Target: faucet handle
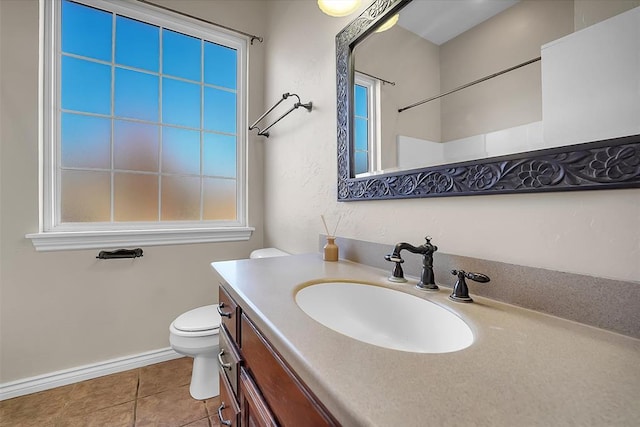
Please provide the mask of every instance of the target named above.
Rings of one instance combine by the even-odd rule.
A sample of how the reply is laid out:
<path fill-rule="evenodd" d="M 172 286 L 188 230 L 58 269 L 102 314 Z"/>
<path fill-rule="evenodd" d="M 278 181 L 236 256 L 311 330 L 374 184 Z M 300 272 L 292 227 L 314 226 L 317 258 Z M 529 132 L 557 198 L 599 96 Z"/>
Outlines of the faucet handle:
<path fill-rule="evenodd" d="M 408 281 L 404 276 L 403 270 L 401 264 L 405 262 L 399 255 L 393 254 L 388 254 L 384 256 L 385 260 L 396 263 L 395 264 L 392 274 L 388 279 L 389 281 L 399 283 L 403 283 Z"/>
<path fill-rule="evenodd" d="M 490 278 L 486 275 L 481 273 L 472 273 L 470 272 L 465 274 L 466 278 L 467 278 L 474 281 L 482 283 L 490 282 Z"/>
<path fill-rule="evenodd" d="M 388 254 L 384 256 L 385 260 L 392 262 L 400 263 L 404 263 L 404 261 L 401 257 L 394 254 Z"/>
<path fill-rule="evenodd" d="M 473 299 L 469 296 L 468 289 L 465 278 L 478 282 L 483 283 L 489 282 L 490 278 L 486 275 L 481 273 L 468 273 L 462 270 L 451 270 L 451 274 L 457 276 L 458 278 L 454 286 L 453 291 L 449 298 L 454 301 L 468 303 L 473 302 Z"/>

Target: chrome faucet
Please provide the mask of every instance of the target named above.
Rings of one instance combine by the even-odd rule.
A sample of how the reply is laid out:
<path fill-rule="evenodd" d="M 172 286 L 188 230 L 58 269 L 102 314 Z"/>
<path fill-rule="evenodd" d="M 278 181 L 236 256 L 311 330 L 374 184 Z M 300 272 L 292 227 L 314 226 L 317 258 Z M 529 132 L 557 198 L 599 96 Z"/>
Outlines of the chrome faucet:
<path fill-rule="evenodd" d="M 437 290 L 439 289 L 435 282 L 433 267 L 433 253 L 437 251 L 437 246 L 430 243 L 431 237 L 425 237 L 426 242 L 422 245 L 416 246 L 403 242 L 396 244 L 392 254 L 385 255 L 385 260 L 396 263 L 395 264 L 392 274 L 388 279 L 393 282 L 406 282 L 401 264 L 405 262 L 401 257 L 401 251 L 406 250 L 410 252 L 423 255 L 423 263 L 420 280 L 415 287 L 422 290 Z"/>

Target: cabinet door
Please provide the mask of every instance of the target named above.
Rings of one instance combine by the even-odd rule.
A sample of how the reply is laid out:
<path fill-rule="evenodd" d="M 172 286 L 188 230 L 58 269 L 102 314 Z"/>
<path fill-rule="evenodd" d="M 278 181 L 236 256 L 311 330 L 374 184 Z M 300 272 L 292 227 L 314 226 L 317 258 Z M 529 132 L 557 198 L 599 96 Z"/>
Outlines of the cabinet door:
<path fill-rule="evenodd" d="M 244 362 L 244 368 L 252 377 L 259 388 L 263 397 L 283 427 L 333 427 L 339 425 L 303 384 L 272 347 L 246 315 L 242 313 L 241 318 L 241 350 Z"/>
<path fill-rule="evenodd" d="M 240 412 L 238 404 L 224 373 L 220 372 L 220 397 L 221 405 L 218 409 L 218 417 L 220 422 L 220 426 L 237 427 L 240 425 L 239 420 L 239 416 Z"/>
<path fill-rule="evenodd" d="M 240 400 L 242 424 L 243 427 L 277 427 L 278 425 L 266 403 L 252 380 L 243 368 L 241 368 L 240 377 Z"/>

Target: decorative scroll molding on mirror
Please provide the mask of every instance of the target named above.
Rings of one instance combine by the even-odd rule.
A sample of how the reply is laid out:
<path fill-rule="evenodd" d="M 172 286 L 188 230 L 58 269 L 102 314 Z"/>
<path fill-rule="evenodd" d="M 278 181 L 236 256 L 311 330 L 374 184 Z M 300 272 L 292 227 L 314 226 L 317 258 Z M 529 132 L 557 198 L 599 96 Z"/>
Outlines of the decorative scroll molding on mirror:
<path fill-rule="evenodd" d="M 631 135 L 580 143 L 572 142 L 568 145 L 494 157 L 418 168 L 404 171 L 383 172 L 376 174 L 355 176 L 354 121 L 354 58 L 353 51 L 356 45 L 373 33 L 378 26 L 406 6 L 412 0 L 376 0 L 336 36 L 337 110 L 338 187 L 338 201 L 353 201 L 473 195 L 626 188 L 640 188 L 640 136 L 636 131 Z"/>

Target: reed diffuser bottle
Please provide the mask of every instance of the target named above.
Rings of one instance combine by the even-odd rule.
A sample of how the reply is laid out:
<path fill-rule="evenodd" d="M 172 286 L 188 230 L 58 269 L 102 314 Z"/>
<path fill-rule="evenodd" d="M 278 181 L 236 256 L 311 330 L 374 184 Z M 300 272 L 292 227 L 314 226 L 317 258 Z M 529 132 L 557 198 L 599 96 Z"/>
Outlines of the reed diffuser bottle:
<path fill-rule="evenodd" d="M 323 249 L 323 257 L 324 261 L 336 262 L 339 258 L 339 247 L 335 243 L 335 234 L 337 230 L 341 217 L 339 217 L 332 235 L 329 231 L 324 215 L 320 215 L 326 232 L 326 243 Z"/>
<path fill-rule="evenodd" d="M 335 243 L 335 236 L 327 236 L 326 238 L 327 242 L 324 246 L 324 253 L 323 257 L 324 261 L 338 261 L 339 255 L 339 247 Z"/>

